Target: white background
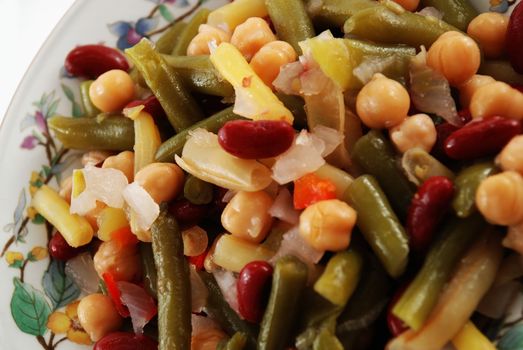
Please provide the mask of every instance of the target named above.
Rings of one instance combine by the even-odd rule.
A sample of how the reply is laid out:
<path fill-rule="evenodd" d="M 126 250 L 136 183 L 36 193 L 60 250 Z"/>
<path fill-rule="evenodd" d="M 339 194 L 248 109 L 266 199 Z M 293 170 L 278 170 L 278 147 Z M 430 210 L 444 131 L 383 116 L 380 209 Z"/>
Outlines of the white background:
<path fill-rule="evenodd" d="M 29 65 L 51 31 L 75 0 L 0 0 L 0 41 L 1 45 L 0 56 L 0 122 L 2 121 L 10 101 L 15 92 L 17 87 Z"/>

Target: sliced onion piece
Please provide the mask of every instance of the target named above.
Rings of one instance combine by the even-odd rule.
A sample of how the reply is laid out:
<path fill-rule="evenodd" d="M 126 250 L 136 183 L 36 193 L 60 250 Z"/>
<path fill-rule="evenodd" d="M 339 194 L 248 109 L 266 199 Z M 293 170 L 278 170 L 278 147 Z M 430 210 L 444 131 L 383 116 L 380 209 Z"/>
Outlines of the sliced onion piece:
<path fill-rule="evenodd" d="M 159 206 L 145 189 L 137 183 L 133 182 L 127 186 L 123 192 L 123 195 L 127 204 L 134 213 L 136 220 L 135 222 L 138 230 L 143 231 L 147 231 L 159 215 L 160 211 Z"/>
<path fill-rule="evenodd" d="M 194 265 L 190 263 L 190 274 L 191 294 L 191 298 L 192 312 L 199 313 L 203 310 L 207 303 L 208 294 L 208 290 L 207 288 L 198 274 Z"/>
<path fill-rule="evenodd" d="M 281 187 L 275 199 L 273 204 L 269 210 L 269 214 L 273 217 L 277 218 L 288 223 L 295 225 L 299 222 L 299 212 L 294 208 L 292 196 L 287 188 Z"/>
<path fill-rule="evenodd" d="M 182 152 L 182 157 L 176 156 L 175 158 L 178 165 L 194 176 L 211 183 L 231 190 L 252 192 L 264 189 L 272 182 L 270 170 L 265 166 L 254 160 L 241 159 L 233 156 L 222 149 L 218 142 L 217 135 L 202 129 L 196 129 L 190 133 L 190 137 L 187 141 Z"/>
<path fill-rule="evenodd" d="M 239 308 L 237 290 L 237 279 L 232 272 L 227 270 L 218 269 L 212 272 L 218 285 L 219 286 L 225 300 L 234 311 L 238 313 Z"/>
<path fill-rule="evenodd" d="M 342 132 L 332 128 L 322 125 L 317 125 L 313 127 L 312 132 L 313 135 L 321 139 L 324 143 L 325 147 L 322 153 L 322 156 L 325 157 L 329 155 L 337 149 L 343 142 L 344 137 Z"/>
<path fill-rule="evenodd" d="M 381 73 L 395 64 L 399 59 L 395 58 L 395 56 L 390 56 L 385 58 L 372 58 L 364 59 L 357 67 L 353 69 L 353 75 L 363 84 L 367 84 L 372 78 L 376 73 Z"/>
<path fill-rule="evenodd" d="M 410 94 L 414 105 L 419 111 L 427 113 L 432 113 L 441 117 L 453 125 L 458 126 L 464 125 L 462 121 L 459 117 L 456 108 L 455 102 L 451 95 L 451 91 L 448 81 L 438 72 L 427 66 L 426 61 L 426 52 L 423 47 L 421 52 L 411 60 L 409 71 L 410 79 Z"/>
<path fill-rule="evenodd" d="M 277 91 L 284 93 L 288 95 L 300 95 L 300 75 L 304 72 L 305 68 L 299 60 L 295 62 L 289 63 L 280 68 L 280 73 L 273 82 L 273 86 L 275 87 Z"/>
<path fill-rule="evenodd" d="M 127 306 L 131 317 L 134 332 L 137 334 L 142 334 L 144 326 L 157 314 L 157 308 L 155 302 L 151 296 L 141 287 L 133 283 L 124 281 L 120 281 L 116 283 L 121 294 L 120 298 L 123 304 Z"/>
<path fill-rule="evenodd" d="M 429 7 L 426 7 L 416 13 L 423 16 L 428 16 L 436 18 L 441 20 L 443 18 L 443 14 L 437 9 L 434 7 Z"/>
<path fill-rule="evenodd" d="M 91 294 L 96 293 L 99 289 L 99 277 L 95 269 L 93 260 L 89 252 L 85 252 L 67 261 L 65 268 L 66 275 L 70 277 L 82 292 L 86 294 Z"/>
<path fill-rule="evenodd" d="M 319 251 L 315 249 L 306 242 L 300 235 L 298 226 L 295 226 L 292 228 L 283 235 L 281 244 L 279 250 L 271 260 L 270 259 L 271 263 L 275 263 L 279 258 L 288 255 L 293 255 L 297 257 L 309 266 L 312 266 L 318 263 L 324 255 L 325 251 Z"/>

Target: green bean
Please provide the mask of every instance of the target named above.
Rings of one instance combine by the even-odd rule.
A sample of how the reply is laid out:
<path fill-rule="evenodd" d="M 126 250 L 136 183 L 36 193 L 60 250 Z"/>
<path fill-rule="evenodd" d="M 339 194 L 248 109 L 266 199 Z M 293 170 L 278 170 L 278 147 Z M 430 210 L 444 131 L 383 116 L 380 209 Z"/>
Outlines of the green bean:
<path fill-rule="evenodd" d="M 89 91 L 90 87 L 93 82 L 92 80 L 88 80 L 83 82 L 80 84 L 80 95 L 81 101 L 85 116 L 91 117 L 96 116 L 100 114 L 100 110 L 92 103 L 89 95 Z"/>
<path fill-rule="evenodd" d="M 288 42 L 295 50 L 299 54 L 301 54 L 301 49 L 298 43 L 304 40 L 315 36 L 313 25 L 306 11 L 304 3 L 300 0 L 265 0 L 265 2 L 269 15 L 278 35 L 279 39 Z"/>
<path fill-rule="evenodd" d="M 523 75 L 516 72 L 508 61 L 494 60 L 482 60 L 482 62 L 478 72 L 478 74 L 487 75 L 492 77 L 496 80 L 504 82 L 511 85 L 523 85 Z"/>
<path fill-rule="evenodd" d="M 406 177 L 400 168 L 396 160 L 395 152 L 392 145 L 383 135 L 379 130 L 372 130 L 357 141 L 353 148 L 352 157 L 355 162 L 363 169 L 365 173 L 372 175 L 376 178 L 383 189 L 393 208 L 400 219 L 405 219 L 412 198 L 414 194 L 414 190 L 413 186 Z"/>
<path fill-rule="evenodd" d="M 378 2 L 371 0 L 311 0 L 307 6 L 307 12 L 314 22 L 318 22 L 323 25 L 332 26 L 339 28 L 342 28 L 346 20 L 359 11 L 368 8 L 379 6 Z"/>
<path fill-rule="evenodd" d="M 184 185 L 184 196 L 190 203 L 198 205 L 207 204 L 211 202 L 213 198 L 213 185 L 197 178 L 191 175 L 186 178 Z"/>
<path fill-rule="evenodd" d="M 274 272 L 271 291 L 269 301 L 262 322 L 258 342 L 258 350 L 278 350 L 284 348 L 291 336 L 291 332 L 299 309 L 301 307 L 300 300 L 307 281 L 307 266 L 297 258 L 293 256 L 285 256 L 277 261 Z"/>
<path fill-rule="evenodd" d="M 458 175 L 455 180 L 455 185 L 456 191 L 452 202 L 452 206 L 457 216 L 463 218 L 470 216 L 476 209 L 475 200 L 476 192 L 481 182 L 489 176 L 496 172 L 496 166 L 491 162 L 482 162 L 463 169 Z"/>
<path fill-rule="evenodd" d="M 157 272 L 158 304 L 158 314 L 159 350 L 176 350 L 180 349 L 187 350 L 191 349 L 191 292 L 188 263 L 183 253 L 183 242 L 181 233 L 174 217 L 164 209 L 151 227 L 152 245 Z"/>
<path fill-rule="evenodd" d="M 159 53 L 164 54 L 171 54 L 175 46 L 182 31 L 187 27 L 187 23 L 180 21 L 172 25 L 168 30 L 164 32 L 161 36 L 156 42 L 156 48 Z"/>
<path fill-rule="evenodd" d="M 175 56 L 181 56 L 187 54 L 187 49 L 191 41 L 198 33 L 199 26 L 206 23 L 210 10 L 206 8 L 202 7 L 193 16 L 179 35 L 177 41 L 172 50 L 171 54 Z"/>
<path fill-rule="evenodd" d="M 173 136 L 161 144 L 156 154 L 156 160 L 160 162 L 174 162 L 174 155 L 176 154 L 180 155 L 185 144 L 189 132 L 198 128 L 203 128 L 211 132 L 217 132 L 226 122 L 243 118 L 233 113 L 233 107 L 229 107 L 193 125 Z"/>
<path fill-rule="evenodd" d="M 152 247 L 152 244 L 141 242 L 140 245 L 140 252 L 142 264 L 143 276 L 143 280 L 145 288 L 149 294 L 155 298 L 157 298 L 157 272 L 154 260 L 154 255 Z"/>
<path fill-rule="evenodd" d="M 441 234 L 431 248 L 425 259 L 421 269 L 398 301 L 393 310 L 393 314 L 402 320 L 409 326 L 415 330 L 419 329 L 427 318 L 437 301 L 441 291 L 451 276 L 456 265 L 462 257 L 463 253 L 479 235 L 482 229 L 486 227 L 486 224 L 478 213 L 465 219 L 451 219 L 442 230 Z"/>
<path fill-rule="evenodd" d="M 403 154 L 401 164 L 409 180 L 418 186 L 420 186 L 424 181 L 433 176 L 444 176 L 454 180 L 455 174 L 438 160 L 421 148 L 412 148 Z"/>
<path fill-rule="evenodd" d="M 86 150 L 108 150 L 117 151 L 132 150 L 134 143 L 134 128 L 133 121 L 128 118 L 121 116 L 114 116 L 103 118 L 75 118 L 59 116 L 55 116 L 48 119 L 48 126 L 55 136 L 66 148 Z"/>
<path fill-rule="evenodd" d="M 277 92 L 276 94 L 279 100 L 284 104 L 286 108 L 290 110 L 294 117 L 293 125 L 295 129 L 299 130 L 307 128 L 307 118 L 304 107 L 305 105 L 304 99 L 299 96 L 289 95 Z"/>
<path fill-rule="evenodd" d="M 347 251 L 338 253 L 330 259 L 324 271 L 314 285 L 314 290 L 320 295 L 335 305 L 341 306 L 345 305 L 356 288 L 359 280 L 362 266 L 362 259 L 359 253 L 352 249 Z"/>
<path fill-rule="evenodd" d="M 194 92 L 216 96 L 225 97 L 233 96 L 234 90 L 231 84 L 221 77 L 212 64 L 209 59 L 209 56 L 176 56 L 162 55 L 165 60 L 179 75 L 183 80 L 188 89 Z"/>
<path fill-rule="evenodd" d="M 314 341 L 313 346 L 313 350 L 322 350 L 326 349 L 333 350 L 343 350 L 344 348 L 340 341 L 336 337 L 336 336 L 326 329 L 322 329 Z"/>
<path fill-rule="evenodd" d="M 408 261 L 409 248 L 407 235 L 403 227 L 394 213 L 386 197 L 375 178 L 369 175 L 363 175 L 354 180 L 344 195 L 344 199 L 351 204 L 358 214 L 357 221 L 357 226 L 362 232 L 366 240 L 372 248 L 391 277 L 398 278 L 404 271 Z"/>
<path fill-rule="evenodd" d="M 466 0 L 421 0 L 420 5 L 423 7 L 435 7 L 443 16 L 442 20 L 466 33 L 468 25 L 472 19 L 478 15 L 477 10 Z"/>
<path fill-rule="evenodd" d="M 225 300 L 217 283 L 212 274 L 205 272 L 200 272 L 199 274 L 208 290 L 209 294 L 204 311 L 211 317 L 230 335 L 232 335 L 238 332 L 246 335 L 248 348 L 255 348 L 256 342 L 257 331 L 254 326 L 247 323 L 240 318 L 236 312 L 229 305 Z"/>
<path fill-rule="evenodd" d="M 353 35 L 369 40 L 382 43 L 397 44 L 406 44 L 416 48 L 422 45 L 428 48 L 442 34 L 447 31 L 457 30 L 456 28 L 440 20 L 430 17 L 420 15 L 401 9 L 395 9 L 393 5 L 377 6 L 359 11 L 347 20 L 344 25 L 344 31 L 346 34 Z"/>
<path fill-rule="evenodd" d="M 242 350 L 245 348 L 247 341 L 247 336 L 243 333 L 237 332 L 229 339 L 225 339 L 221 341 L 218 345 L 216 350 Z"/>
<path fill-rule="evenodd" d="M 165 61 L 158 52 L 155 51 L 151 42 L 146 39 L 142 39 L 139 43 L 125 51 L 127 55 L 133 62 L 145 80 L 147 84 L 162 106 L 166 114 L 169 121 L 176 131 L 179 132 L 200 120 L 204 117 L 197 104 L 197 103 L 185 88 L 180 78 Z"/>

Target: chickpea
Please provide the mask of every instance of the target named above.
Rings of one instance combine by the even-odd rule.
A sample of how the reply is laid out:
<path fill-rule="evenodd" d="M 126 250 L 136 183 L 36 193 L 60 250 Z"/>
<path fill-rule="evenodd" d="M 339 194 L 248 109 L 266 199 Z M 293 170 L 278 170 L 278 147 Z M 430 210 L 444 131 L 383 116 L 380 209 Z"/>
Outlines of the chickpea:
<path fill-rule="evenodd" d="M 204 253 L 208 245 L 208 237 L 207 232 L 198 226 L 194 226 L 189 228 L 182 231 L 182 235 L 184 246 L 184 256 L 198 256 Z"/>
<path fill-rule="evenodd" d="M 495 82 L 478 88 L 472 96 L 469 108 L 473 118 L 478 118 L 489 117 L 498 115 L 503 117 L 520 120 L 523 119 L 523 94 L 517 90 L 502 82 Z"/>
<path fill-rule="evenodd" d="M 467 34 L 479 43 L 486 57 L 491 58 L 497 58 L 503 55 L 505 45 L 505 41 L 508 25 L 508 18 L 499 13 L 493 12 L 487 12 L 479 15 L 470 22 L 467 29 Z"/>
<path fill-rule="evenodd" d="M 356 211 L 344 202 L 337 199 L 319 201 L 309 206 L 301 213 L 299 223 L 299 233 L 314 249 L 321 250 L 340 251 L 346 249 L 349 245 L 351 237 L 351 232 L 355 224 L 357 216 Z"/>
<path fill-rule="evenodd" d="M 161 204 L 159 203 L 170 201 L 178 195 L 182 189 L 184 184 L 184 174 L 180 167 L 175 164 L 167 163 L 151 163 L 143 168 L 135 174 L 135 181 L 139 184 L 149 193 L 156 203 Z"/>
<path fill-rule="evenodd" d="M 190 56 L 205 55 L 209 55 L 210 53 L 209 43 L 213 41 L 218 45 L 223 42 L 230 42 L 230 34 L 220 29 L 206 24 L 202 24 L 199 28 L 199 32 L 191 41 L 187 49 L 187 55 Z"/>
<path fill-rule="evenodd" d="M 270 42 L 277 40 L 276 36 L 272 32 L 268 24 L 264 19 L 257 17 L 252 17 L 236 27 L 231 37 L 231 44 L 237 47 L 247 60 L 249 61 L 261 47 Z"/>
<path fill-rule="evenodd" d="M 463 108 L 469 108 L 470 102 L 474 93 L 481 87 L 496 81 L 495 79 L 489 76 L 482 75 L 476 74 L 464 83 L 459 86 L 460 98 L 460 103 Z"/>
<path fill-rule="evenodd" d="M 196 334 L 191 337 L 191 350 L 213 350 L 217 349 L 217 346 L 220 341 L 226 337 L 225 333 L 218 329 L 210 329 L 210 330 Z"/>
<path fill-rule="evenodd" d="M 431 118 L 425 114 L 417 114 L 407 118 L 401 123 L 390 129 L 390 136 L 392 141 L 400 152 L 404 153 L 408 150 L 414 148 L 420 148 L 428 152 L 430 152 L 436 141 L 437 134 L 435 126 Z"/>
<path fill-rule="evenodd" d="M 504 170 L 512 170 L 518 172 L 523 175 L 523 135 L 518 135 L 511 140 L 503 149 L 496 159 L 496 163 Z"/>
<path fill-rule="evenodd" d="M 110 155 L 111 157 L 111 153 L 104 151 L 90 151 L 88 152 L 83 154 L 81 162 L 84 167 L 88 165 L 98 166 L 98 165 L 103 163 Z"/>
<path fill-rule="evenodd" d="M 517 252 L 521 255 L 523 255 L 523 222 L 516 225 L 509 227 L 507 233 L 502 242 L 502 245 Z"/>
<path fill-rule="evenodd" d="M 123 320 L 116 309 L 110 297 L 99 293 L 86 296 L 80 302 L 78 306 L 78 318 L 82 327 L 89 335 L 92 341 L 97 341 L 110 333 L 118 330 L 122 326 Z"/>
<path fill-rule="evenodd" d="M 251 192 L 240 191 L 235 195 L 227 205 L 222 213 L 221 220 L 223 227 L 233 235 L 246 240 L 250 242 L 257 243 L 261 242 L 267 235 L 270 229 L 272 222 L 272 217 L 268 212 L 274 201 L 265 191 Z"/>
<path fill-rule="evenodd" d="M 418 8 L 420 0 L 395 0 L 393 1 L 397 3 L 400 5 L 406 10 L 412 12 L 413 12 Z"/>
<path fill-rule="evenodd" d="M 102 168 L 110 168 L 119 170 L 123 172 L 127 178 L 130 184 L 134 180 L 134 152 L 129 151 L 125 151 L 116 155 L 108 157 L 102 164 Z"/>
<path fill-rule="evenodd" d="M 491 176 L 480 183 L 476 193 L 476 204 L 479 210 L 488 221 L 494 224 L 501 225 L 514 225 L 523 221 L 523 178 L 519 173 L 512 171 L 506 171 L 499 174 Z"/>
<path fill-rule="evenodd" d="M 377 73 L 373 77 L 361 90 L 357 95 L 356 104 L 357 113 L 364 124 L 371 128 L 388 128 L 399 124 L 406 118 L 410 105 L 410 98 L 408 92 L 400 83 L 388 78 L 381 74 Z"/>
<path fill-rule="evenodd" d="M 272 87 L 272 83 L 278 75 L 281 67 L 296 60 L 297 55 L 292 46 L 286 42 L 282 41 L 273 41 L 264 45 L 252 58 L 250 65 L 260 78 L 270 87 Z"/>
<path fill-rule="evenodd" d="M 126 71 L 114 69 L 106 72 L 99 76 L 91 85 L 89 89 L 89 96 L 93 104 L 103 112 L 114 112 L 122 110 L 128 102 L 129 102 L 135 97 L 135 87 L 132 79 Z"/>
<path fill-rule="evenodd" d="M 62 181 L 60 185 L 59 195 L 66 200 L 69 204 L 71 203 L 72 189 L 72 176 L 69 176 Z"/>
<path fill-rule="evenodd" d="M 427 65 L 439 72 L 448 80 L 451 85 L 458 86 L 472 77 L 476 73 L 479 68 L 481 58 L 481 54 L 479 48 L 474 40 L 467 36 L 460 33 L 451 31 L 440 36 L 432 45 L 428 51 L 427 56 Z"/>
<path fill-rule="evenodd" d="M 116 241 L 111 240 L 102 243 L 94 256 L 94 266 L 100 277 L 106 272 L 109 272 L 113 274 L 116 280 L 123 281 L 133 281 L 141 279 L 142 273 L 140 255 L 138 246 L 133 244 L 123 245 Z"/>

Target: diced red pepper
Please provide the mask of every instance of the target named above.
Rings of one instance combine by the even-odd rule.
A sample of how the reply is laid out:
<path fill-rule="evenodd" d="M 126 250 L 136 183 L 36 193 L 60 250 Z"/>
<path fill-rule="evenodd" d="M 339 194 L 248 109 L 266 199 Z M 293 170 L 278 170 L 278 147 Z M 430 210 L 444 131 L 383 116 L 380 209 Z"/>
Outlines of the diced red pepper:
<path fill-rule="evenodd" d="M 119 229 L 111 233 L 111 239 L 117 242 L 121 247 L 125 246 L 138 244 L 138 240 L 136 236 L 132 233 L 131 228 L 127 226 Z"/>
<path fill-rule="evenodd" d="M 206 257 L 208 253 L 206 250 L 205 252 L 197 256 L 195 256 L 187 257 L 189 263 L 195 266 L 197 270 L 203 270 Z"/>
<path fill-rule="evenodd" d="M 120 290 L 117 285 L 117 282 L 112 273 L 107 272 L 102 275 L 103 279 L 107 288 L 108 293 L 112 300 L 119 314 L 123 317 L 129 317 L 130 315 L 128 308 L 122 303 L 121 298 L 121 294 Z"/>
<path fill-rule="evenodd" d="M 313 204 L 322 200 L 335 199 L 336 197 L 336 187 L 334 183 L 327 179 L 323 179 L 312 173 L 310 173 L 294 181 L 294 207 L 297 209 L 303 209 Z"/>

